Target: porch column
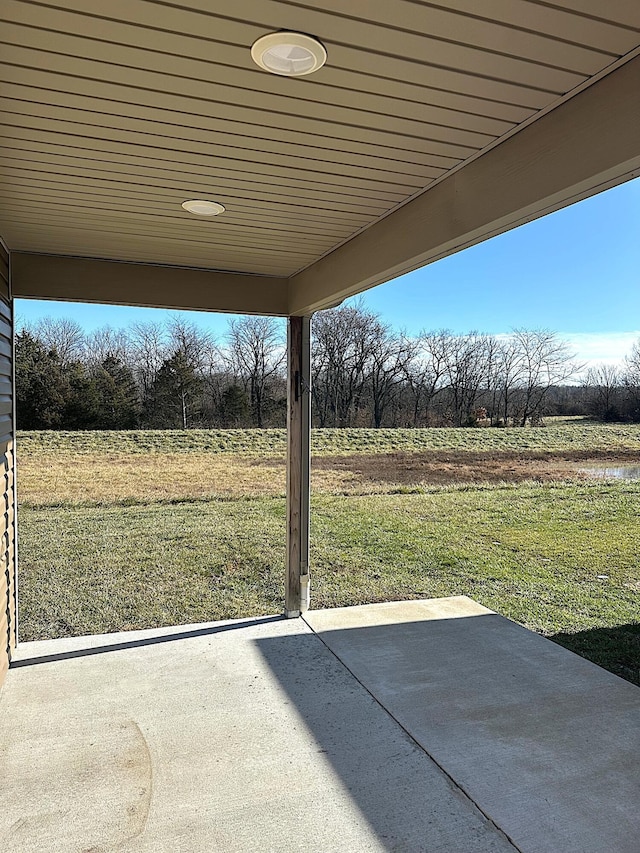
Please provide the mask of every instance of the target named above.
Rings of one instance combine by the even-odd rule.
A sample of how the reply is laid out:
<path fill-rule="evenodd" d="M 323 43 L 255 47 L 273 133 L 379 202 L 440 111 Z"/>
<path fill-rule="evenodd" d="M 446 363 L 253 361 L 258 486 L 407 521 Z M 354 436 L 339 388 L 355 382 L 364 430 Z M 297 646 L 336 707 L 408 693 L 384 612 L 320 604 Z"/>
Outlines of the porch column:
<path fill-rule="evenodd" d="M 287 355 L 288 384 L 287 409 L 287 574 L 285 604 L 285 616 L 292 618 L 307 610 L 309 605 L 309 519 L 310 497 L 310 340 L 311 317 L 291 316 L 288 320 Z"/>

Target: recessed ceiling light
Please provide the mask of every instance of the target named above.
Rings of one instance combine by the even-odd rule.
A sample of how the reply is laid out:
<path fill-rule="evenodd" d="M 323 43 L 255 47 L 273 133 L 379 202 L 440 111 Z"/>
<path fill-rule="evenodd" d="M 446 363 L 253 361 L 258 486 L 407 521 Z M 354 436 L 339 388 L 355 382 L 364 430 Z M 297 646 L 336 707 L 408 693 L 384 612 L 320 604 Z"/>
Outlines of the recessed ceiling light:
<path fill-rule="evenodd" d="M 195 215 L 212 217 L 218 215 L 224 212 L 225 208 L 222 204 L 215 202 L 196 199 L 198 200 L 189 200 L 182 203 L 182 208 Z"/>
<path fill-rule="evenodd" d="M 263 69 L 274 74 L 286 76 L 303 76 L 315 72 L 325 64 L 327 57 L 326 49 L 318 40 L 310 36 L 295 32 L 283 31 L 265 35 L 256 40 L 252 46 L 251 53 L 253 60 Z"/>

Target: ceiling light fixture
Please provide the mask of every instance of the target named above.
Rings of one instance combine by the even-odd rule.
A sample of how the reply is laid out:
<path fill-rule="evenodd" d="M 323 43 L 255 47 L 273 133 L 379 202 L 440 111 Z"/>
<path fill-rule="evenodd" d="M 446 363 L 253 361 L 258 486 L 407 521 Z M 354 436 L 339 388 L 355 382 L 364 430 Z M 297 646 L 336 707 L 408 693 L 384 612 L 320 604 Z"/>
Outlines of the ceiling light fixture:
<path fill-rule="evenodd" d="M 284 76 L 303 76 L 315 72 L 325 64 L 327 57 L 327 52 L 321 42 L 311 36 L 295 32 L 283 31 L 265 35 L 257 39 L 251 47 L 251 56 L 258 66 L 271 73 Z"/>
<path fill-rule="evenodd" d="M 220 203 L 204 200 L 197 199 L 195 200 L 189 200 L 182 203 L 182 208 L 195 215 L 209 217 L 219 215 L 225 211 L 225 207 Z"/>

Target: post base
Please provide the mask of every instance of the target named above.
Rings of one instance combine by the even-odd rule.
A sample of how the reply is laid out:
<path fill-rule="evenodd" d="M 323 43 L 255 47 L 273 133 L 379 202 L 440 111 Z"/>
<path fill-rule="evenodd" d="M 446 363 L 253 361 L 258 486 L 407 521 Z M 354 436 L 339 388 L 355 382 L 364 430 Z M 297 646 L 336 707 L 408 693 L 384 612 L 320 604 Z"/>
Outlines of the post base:
<path fill-rule="evenodd" d="M 300 610 L 302 614 L 309 609 L 310 601 L 310 577 L 309 573 L 301 575 L 301 595 Z"/>

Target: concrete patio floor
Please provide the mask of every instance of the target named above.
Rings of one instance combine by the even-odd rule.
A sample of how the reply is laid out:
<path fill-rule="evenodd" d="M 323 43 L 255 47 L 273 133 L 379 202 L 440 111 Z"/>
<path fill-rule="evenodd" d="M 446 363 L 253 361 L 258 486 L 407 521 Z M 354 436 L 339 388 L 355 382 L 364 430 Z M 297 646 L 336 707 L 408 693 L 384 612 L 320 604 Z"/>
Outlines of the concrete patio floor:
<path fill-rule="evenodd" d="M 277 617 L 21 644 L 0 696 L 0 779 L 3 793 L 0 814 L 0 849 L 6 853 L 209 853 L 215 851 L 386 851 L 572 853 L 636 853 L 640 847 L 640 689 L 463 597 L 313 611 L 297 621 Z"/>

